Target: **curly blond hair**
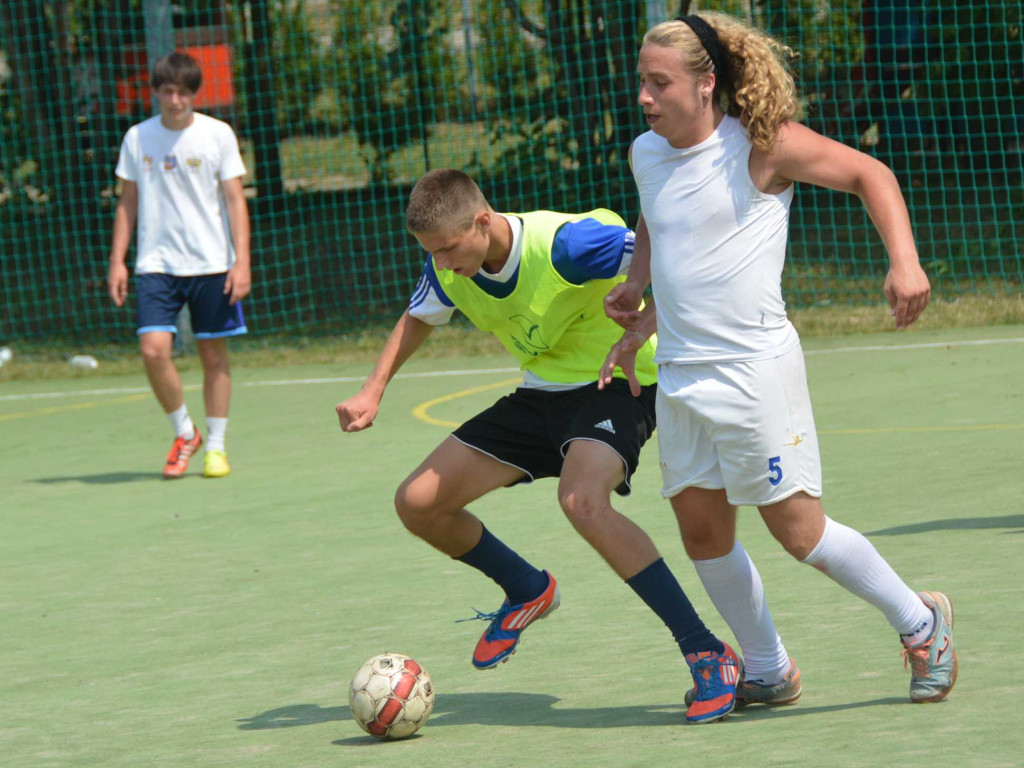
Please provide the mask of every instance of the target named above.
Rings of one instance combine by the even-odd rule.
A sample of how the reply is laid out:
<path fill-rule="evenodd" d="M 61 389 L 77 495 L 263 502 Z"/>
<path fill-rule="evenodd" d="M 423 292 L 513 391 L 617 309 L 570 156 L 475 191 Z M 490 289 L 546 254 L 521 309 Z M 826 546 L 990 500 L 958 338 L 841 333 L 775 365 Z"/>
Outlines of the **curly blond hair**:
<path fill-rule="evenodd" d="M 724 111 L 740 120 L 755 147 L 765 152 L 771 152 L 775 145 L 780 127 L 797 114 L 799 107 L 795 83 L 788 64 L 795 54 L 792 49 L 763 32 L 734 17 L 722 13 L 706 11 L 696 14 L 715 30 L 728 57 L 734 92 L 728 94 L 717 82 L 728 78 L 716 77 L 715 95 Z M 671 20 L 652 27 L 644 37 L 643 43 L 675 49 L 682 53 L 685 66 L 699 78 L 714 73 L 712 60 L 696 35 L 684 21 Z"/>

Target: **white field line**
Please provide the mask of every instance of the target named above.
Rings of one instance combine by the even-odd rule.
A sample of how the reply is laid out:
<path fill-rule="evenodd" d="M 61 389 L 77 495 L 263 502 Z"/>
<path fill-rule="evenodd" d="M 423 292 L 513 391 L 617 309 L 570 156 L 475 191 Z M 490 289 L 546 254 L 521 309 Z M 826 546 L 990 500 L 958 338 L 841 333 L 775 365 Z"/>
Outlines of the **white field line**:
<path fill-rule="evenodd" d="M 1020 343 L 1024 342 L 1024 337 L 1014 337 L 1016 338 L 937 342 L 899 345 L 883 345 L 848 347 L 841 347 L 817 350 L 805 350 L 803 355 L 808 356 L 850 352 L 887 351 L 915 350 L 971 346 L 983 346 L 1003 344 Z"/>
<path fill-rule="evenodd" d="M 913 344 L 856 346 L 804 351 L 805 356 L 812 356 L 842 353 L 882 352 L 967 347 L 1024 343 L 1024 336 L 1011 338 L 956 341 L 945 341 Z M 0 402 L 110 395 L 121 395 L 150 392 L 149 387 L 84 390 L 61 392 L 28 393 L 8 395 L 0 395 Z M 273 380 L 236 383 L 240 387 L 247 388 L 256 387 L 346 383 L 363 382 L 365 376 Z M 408 379 L 505 373 L 516 373 L 519 368 L 491 368 L 483 369 L 454 370 L 397 374 L 394 379 Z"/>
<path fill-rule="evenodd" d="M 0 401 L 10 401 L 108 395 L 120 395 L 151 392 L 150 387 L 138 388 L 119 388 L 84 390 L 65 392 L 30 393 L 0 396 Z M 235 383 L 235 387 L 249 388 L 254 387 L 363 382 L 366 375 L 355 377 L 338 377 L 276 380 Z M 519 368 L 492 368 L 483 369 L 456 370 L 397 374 L 394 379 L 406 379 L 518 372 Z M 199 389 L 197 385 L 184 387 L 186 389 Z"/>

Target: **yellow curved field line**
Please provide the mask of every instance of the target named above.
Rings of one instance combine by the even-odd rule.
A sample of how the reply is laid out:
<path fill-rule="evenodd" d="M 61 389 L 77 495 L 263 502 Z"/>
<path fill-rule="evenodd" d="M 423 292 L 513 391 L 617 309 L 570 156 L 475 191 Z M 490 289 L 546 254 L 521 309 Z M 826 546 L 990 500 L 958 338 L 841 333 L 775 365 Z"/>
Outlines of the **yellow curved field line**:
<path fill-rule="evenodd" d="M 484 391 L 507 387 L 512 384 L 520 383 L 521 379 L 519 377 L 458 391 L 422 403 L 413 408 L 412 415 L 418 419 L 432 425 L 454 428 L 460 426 L 461 422 L 453 422 L 435 418 L 429 415 L 428 410 L 437 405 Z"/>
<path fill-rule="evenodd" d="M 993 424 L 937 426 L 913 426 L 882 428 L 834 429 L 819 430 L 817 434 L 828 435 L 862 435 L 908 433 L 994 431 L 1022 428 L 1024 423 L 997 423 Z M 462 423 L 435 418 L 429 414 L 429 410 L 434 406 L 484 391 L 495 389 L 517 383 L 521 380 L 516 378 L 462 390 L 427 401 L 416 406 L 412 411 L 413 416 L 428 424 L 450 428 L 457 428 Z"/>

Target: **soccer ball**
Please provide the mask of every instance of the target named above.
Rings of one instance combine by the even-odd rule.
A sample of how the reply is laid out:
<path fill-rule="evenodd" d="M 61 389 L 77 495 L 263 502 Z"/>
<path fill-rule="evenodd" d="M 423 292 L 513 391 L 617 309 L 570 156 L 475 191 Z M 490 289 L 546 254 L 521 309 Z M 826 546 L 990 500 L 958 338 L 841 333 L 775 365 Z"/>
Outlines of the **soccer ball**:
<path fill-rule="evenodd" d="M 412 735 L 424 725 L 433 709 L 435 695 L 431 677 L 416 661 L 405 655 L 394 653 L 385 653 L 369 659 L 357 671 L 350 685 L 349 702 L 352 716 L 364 731 L 377 738 L 385 740 L 403 739 Z"/>

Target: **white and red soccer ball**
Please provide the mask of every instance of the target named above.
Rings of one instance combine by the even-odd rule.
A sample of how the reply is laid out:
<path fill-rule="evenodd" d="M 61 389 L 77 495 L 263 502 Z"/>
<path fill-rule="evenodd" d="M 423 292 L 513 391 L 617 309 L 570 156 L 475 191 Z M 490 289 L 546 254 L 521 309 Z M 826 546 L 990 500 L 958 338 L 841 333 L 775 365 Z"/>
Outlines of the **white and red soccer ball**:
<path fill-rule="evenodd" d="M 379 739 L 390 740 L 408 738 L 423 726 L 433 709 L 435 696 L 431 677 L 418 662 L 407 656 L 395 653 L 384 653 L 368 660 L 357 671 L 350 685 L 349 703 L 352 716 L 364 731 Z"/>

